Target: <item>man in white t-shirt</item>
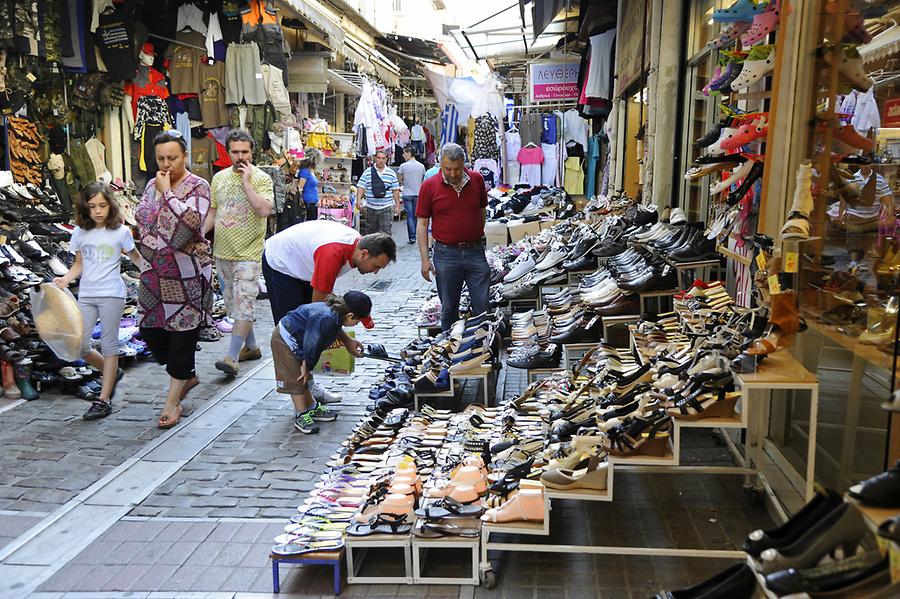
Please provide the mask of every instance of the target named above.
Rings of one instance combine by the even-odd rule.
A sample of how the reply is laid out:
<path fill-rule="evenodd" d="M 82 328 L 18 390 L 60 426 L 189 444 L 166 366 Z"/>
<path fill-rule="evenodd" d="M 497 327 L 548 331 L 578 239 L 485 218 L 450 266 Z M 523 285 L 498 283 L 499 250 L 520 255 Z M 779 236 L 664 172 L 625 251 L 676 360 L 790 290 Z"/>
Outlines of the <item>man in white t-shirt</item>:
<path fill-rule="evenodd" d="M 416 244 L 416 205 L 420 188 L 425 178 L 425 166 L 416 159 L 414 149 L 408 145 L 403 151 L 404 163 L 398 167 L 397 172 L 401 187 L 401 196 L 406 214 L 408 237 L 408 244 Z"/>
<path fill-rule="evenodd" d="M 324 300 L 333 290 L 337 278 L 355 268 L 363 274 L 376 273 L 396 259 L 396 244 L 390 236 L 384 233 L 374 233 L 361 237 L 357 231 L 340 223 L 322 220 L 316 220 L 297 224 L 282 231 L 266 240 L 262 260 L 262 269 L 274 322 L 278 323 L 285 314 L 301 305 Z M 330 393 L 317 384 L 312 384 L 309 389 L 316 400 L 323 403 L 334 403 L 341 400 L 341 396 Z M 338 338 L 353 355 L 361 355 L 362 345 L 342 332 Z"/>

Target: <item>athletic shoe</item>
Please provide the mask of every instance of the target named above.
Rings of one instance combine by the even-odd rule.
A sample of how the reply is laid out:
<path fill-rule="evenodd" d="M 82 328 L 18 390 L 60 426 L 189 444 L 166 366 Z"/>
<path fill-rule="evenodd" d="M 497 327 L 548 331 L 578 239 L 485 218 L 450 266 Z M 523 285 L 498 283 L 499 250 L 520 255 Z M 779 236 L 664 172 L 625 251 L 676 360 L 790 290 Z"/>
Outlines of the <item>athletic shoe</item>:
<path fill-rule="evenodd" d="M 299 431 L 305 434 L 313 434 L 319 432 L 319 426 L 314 422 L 311 410 L 308 410 L 295 416 L 294 427 Z"/>
<path fill-rule="evenodd" d="M 317 422 L 331 422 L 336 420 L 338 416 L 338 411 L 329 409 L 325 404 L 318 403 L 306 413 L 311 413 L 313 419 Z"/>
<path fill-rule="evenodd" d="M 343 397 L 338 394 L 332 393 L 323 388 L 319 383 L 313 381 L 309 386 L 309 390 L 312 396 L 316 401 L 317 403 L 326 404 L 338 403 L 342 401 Z"/>

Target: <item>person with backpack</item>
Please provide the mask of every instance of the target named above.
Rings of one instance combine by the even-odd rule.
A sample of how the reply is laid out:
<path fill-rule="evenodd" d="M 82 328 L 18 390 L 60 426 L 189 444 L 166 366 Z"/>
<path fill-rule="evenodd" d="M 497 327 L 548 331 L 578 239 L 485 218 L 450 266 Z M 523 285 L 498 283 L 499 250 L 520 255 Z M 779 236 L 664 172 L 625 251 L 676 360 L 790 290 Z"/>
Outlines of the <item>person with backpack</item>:
<path fill-rule="evenodd" d="M 401 209 L 400 186 L 397 174 L 387 164 L 387 155 L 385 151 L 379 149 L 374 156 L 374 165 L 366 169 L 361 176 L 357 184 L 357 196 L 360 210 L 365 210 L 365 215 L 368 233 L 384 232 L 391 236 L 392 228 L 392 217 L 400 215 Z"/>

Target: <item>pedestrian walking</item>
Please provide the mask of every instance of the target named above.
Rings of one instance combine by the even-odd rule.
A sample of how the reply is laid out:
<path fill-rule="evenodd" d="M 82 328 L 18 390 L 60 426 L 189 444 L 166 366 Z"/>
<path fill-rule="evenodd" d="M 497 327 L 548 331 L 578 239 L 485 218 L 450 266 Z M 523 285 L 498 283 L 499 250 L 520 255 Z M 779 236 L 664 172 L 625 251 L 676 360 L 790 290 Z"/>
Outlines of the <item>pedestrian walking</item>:
<path fill-rule="evenodd" d="M 396 174 L 387 164 L 387 154 L 382 150 L 378 150 L 373 157 L 374 164 L 363 172 L 357 183 L 357 197 L 360 210 L 364 210 L 365 214 L 368 233 L 384 232 L 391 236 L 392 228 L 392 216 L 399 217 L 401 208 L 400 191 L 399 181 Z"/>
<path fill-rule="evenodd" d="M 118 366 L 119 346 L 118 335 L 126 298 L 126 289 L 122 279 L 120 258 L 123 252 L 143 271 L 149 267 L 136 248 L 131 232 L 123 223 L 118 204 L 113 194 L 104 183 L 94 182 L 85 186 L 77 197 L 75 215 L 76 225 L 68 248 L 75 253 L 74 263 L 65 275 L 55 278 L 53 283 L 65 290 L 79 277 L 78 306 L 83 319 L 85 336 L 82 345 L 82 358 L 103 373 L 102 386 L 99 396 L 93 397 L 91 406 L 83 415 L 84 420 L 96 420 L 108 416 L 112 412 L 111 404 L 115 388 L 123 373 Z M 99 319 L 101 328 L 100 353 L 91 348 L 92 332 Z"/>
<path fill-rule="evenodd" d="M 182 414 L 181 402 L 189 391 L 199 383 L 195 368 L 195 354 L 201 326 L 211 325 L 212 293 L 212 257 L 209 244 L 202 234 L 202 229 L 210 204 L 210 186 L 204 179 L 186 169 L 187 149 L 185 140 L 178 131 L 170 130 L 160 133 L 154 140 L 156 159 L 160 169 L 148 183 L 135 214 L 139 230 L 139 250 L 150 266 L 141 276 L 139 294 L 140 331 L 143 339 L 158 362 L 164 365 L 170 377 L 167 397 L 158 423 L 160 428 L 171 428 L 177 424 Z"/>
<path fill-rule="evenodd" d="M 238 362 L 262 358 L 253 329 L 267 219 L 272 212 L 274 199 L 273 182 L 270 176 L 251 163 L 254 142 L 246 131 L 235 129 L 228 134 L 225 145 L 233 166 L 214 174 L 211 185 L 211 205 L 205 220 L 203 234 L 214 228 L 213 255 L 222 286 L 221 290 L 227 315 L 234 321 L 229 347 L 225 356 L 214 364 L 216 368 L 232 378 L 239 373 Z"/>
<path fill-rule="evenodd" d="M 403 151 L 404 163 L 398 167 L 398 175 L 401 187 L 401 195 L 406 216 L 408 237 L 408 244 L 416 244 L 416 205 L 420 189 L 425 177 L 425 166 L 416 159 L 415 151 L 412 146 L 407 146 Z"/>
<path fill-rule="evenodd" d="M 313 397 L 310 388 L 312 381 L 312 371 L 324 351 L 337 340 L 344 326 L 349 328 L 361 322 L 366 329 L 375 327 L 370 315 L 372 304 L 370 297 L 360 291 L 349 291 L 342 295 L 328 294 L 323 301 L 305 304 L 289 312 L 279 321 L 272 334 L 271 346 L 275 369 L 276 392 L 290 394 L 295 410 L 294 425 L 301 433 L 310 434 L 319 432 L 318 422 L 329 422 L 337 419 L 338 413 Z M 362 347 L 358 344 L 353 352 L 358 357 L 362 355 Z"/>

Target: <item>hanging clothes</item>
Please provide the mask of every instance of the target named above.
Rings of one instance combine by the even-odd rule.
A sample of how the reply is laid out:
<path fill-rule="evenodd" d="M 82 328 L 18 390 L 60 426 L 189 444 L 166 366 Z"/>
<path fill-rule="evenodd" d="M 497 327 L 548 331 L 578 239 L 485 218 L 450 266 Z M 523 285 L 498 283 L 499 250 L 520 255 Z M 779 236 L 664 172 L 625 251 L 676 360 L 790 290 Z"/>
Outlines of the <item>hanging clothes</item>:
<path fill-rule="evenodd" d="M 590 63 L 584 91 L 586 96 L 608 100 L 612 97 L 612 74 L 614 47 L 616 35 L 616 29 L 614 28 L 601 34 L 590 37 Z"/>
<path fill-rule="evenodd" d="M 580 195 L 584 194 L 584 184 L 583 159 L 573 156 L 567 158 L 565 162 L 565 166 L 564 187 L 565 191 L 571 195 Z"/>
<path fill-rule="evenodd" d="M 517 159 L 520 165 L 520 173 L 519 182 L 525 184 L 536 186 L 541 184 L 541 166 L 544 161 L 544 154 L 541 148 L 533 145 L 527 146 L 521 148 L 517 155 Z"/>
<path fill-rule="evenodd" d="M 506 167 L 504 181 L 510 185 L 514 185 L 519 182 L 520 174 L 520 164 L 518 161 L 518 155 L 521 148 L 521 138 L 518 130 L 509 130 L 506 134 Z"/>
<path fill-rule="evenodd" d="M 582 152 L 586 151 L 590 132 L 589 123 L 574 109 L 569 109 L 562 115 L 563 125 L 563 139 L 566 143 L 573 141 L 581 145 Z"/>
<path fill-rule="evenodd" d="M 540 114 L 533 112 L 522 115 L 519 125 L 519 130 L 522 145 L 525 146 L 530 143 L 537 144 L 541 143 L 541 138 L 543 131 L 543 124 Z"/>
<path fill-rule="evenodd" d="M 457 138 L 459 113 L 454 103 L 448 103 L 443 110 L 441 118 L 441 136 L 440 143 L 441 147 L 447 143 L 456 143 Z"/>
<path fill-rule="evenodd" d="M 600 137 L 599 134 L 590 137 L 588 143 L 587 160 L 586 158 L 587 168 L 585 191 L 585 195 L 588 199 L 592 199 L 596 194 L 596 176 L 597 166 L 600 156 Z"/>
<path fill-rule="evenodd" d="M 475 123 L 473 147 L 470 157 L 474 161 L 481 159 L 493 159 L 498 166 L 500 162 L 499 133 L 499 122 L 493 114 L 486 113 L 479 116 L 475 119 Z"/>

